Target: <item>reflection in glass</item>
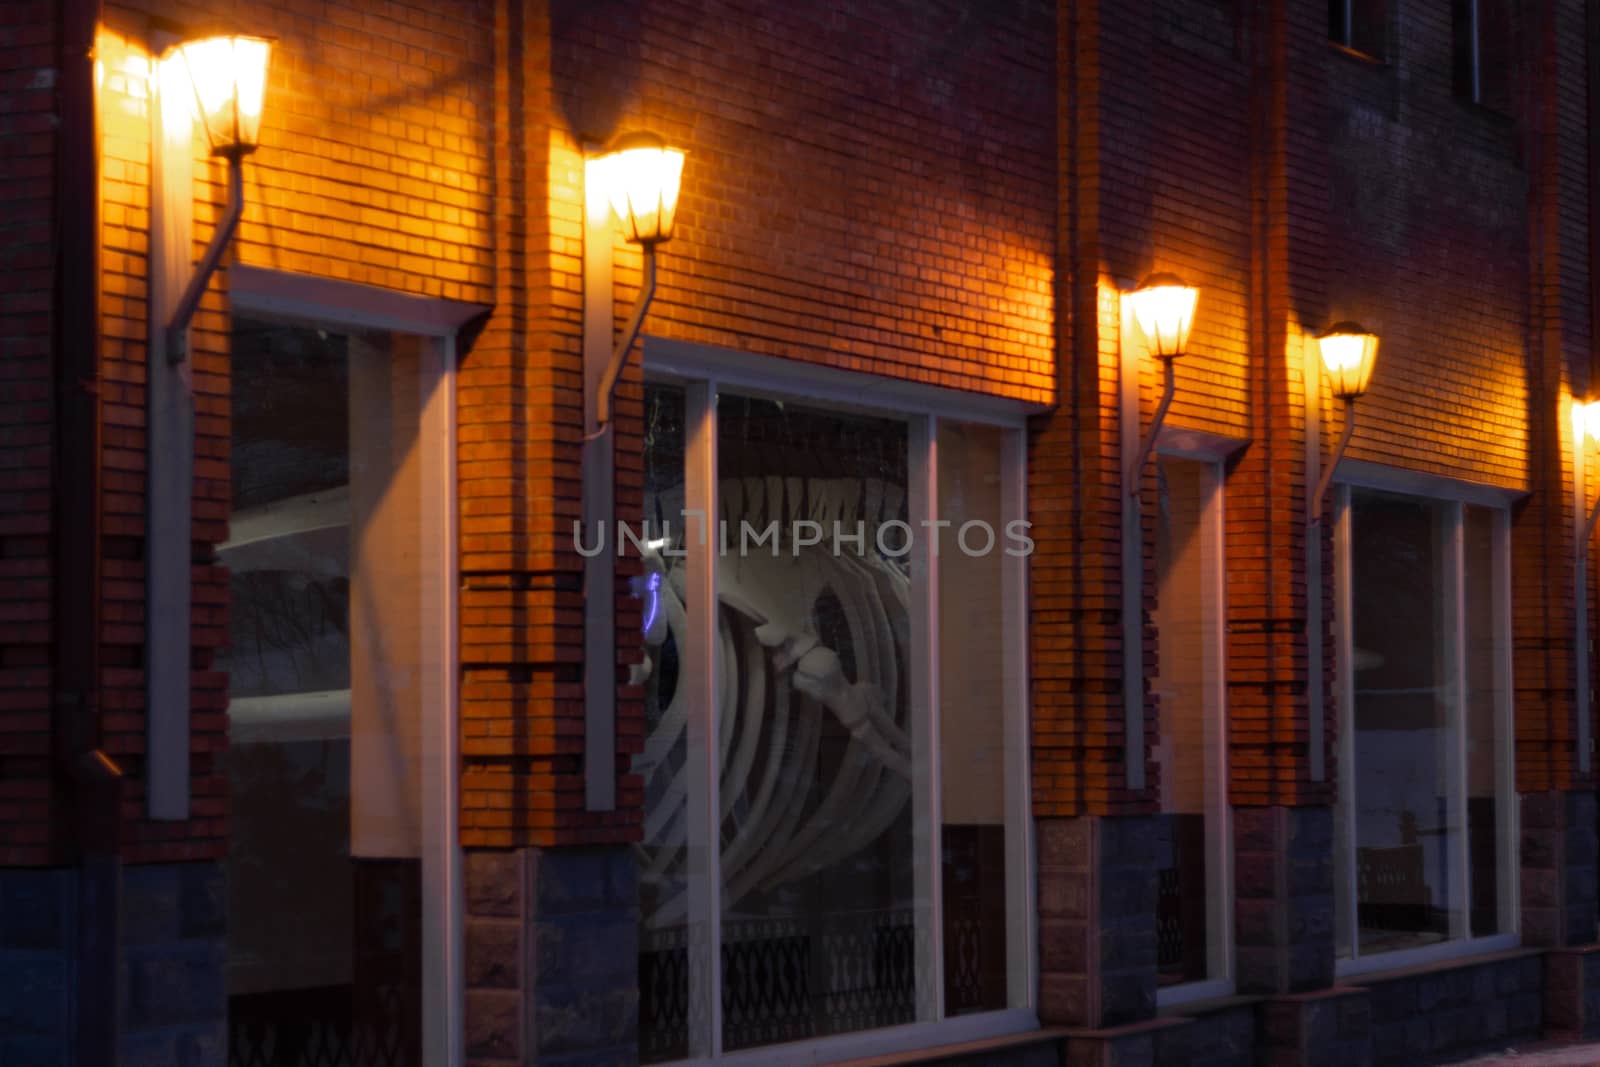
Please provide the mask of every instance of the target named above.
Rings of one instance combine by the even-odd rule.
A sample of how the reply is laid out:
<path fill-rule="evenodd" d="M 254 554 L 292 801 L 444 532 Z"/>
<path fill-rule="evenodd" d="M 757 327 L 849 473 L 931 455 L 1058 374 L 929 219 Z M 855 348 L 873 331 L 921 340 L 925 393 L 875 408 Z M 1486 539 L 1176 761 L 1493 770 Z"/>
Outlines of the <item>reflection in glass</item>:
<path fill-rule="evenodd" d="M 419 452 L 423 341 L 390 334 L 348 334 L 240 318 L 232 326 L 231 534 L 217 552 L 230 573 L 230 639 L 214 664 L 230 678 L 230 748 L 226 758 L 232 804 L 227 858 L 229 1051 L 234 1062 L 299 1063 L 295 1049 L 321 1048 L 331 1062 L 419 1062 L 421 973 L 418 787 L 422 568 L 418 548 L 423 517 Z"/>
<path fill-rule="evenodd" d="M 940 788 L 945 1015 L 954 1015 L 1007 1007 L 1005 776 L 1005 703 L 1004 519 L 1001 485 L 1002 431 L 994 427 L 940 420 L 938 427 L 938 517 L 950 522 L 939 540 L 939 650 Z"/>
<path fill-rule="evenodd" d="M 685 398 L 681 389 L 653 384 L 646 387 L 644 410 L 644 521 L 650 534 L 642 551 L 643 574 L 634 591 L 642 598 L 644 662 L 637 672 L 644 677 L 646 745 L 633 761 L 633 771 L 642 777 L 645 793 L 643 839 L 638 848 L 641 921 L 639 973 L 640 987 L 639 1045 L 641 1062 L 652 1063 L 686 1058 L 689 1054 L 688 876 L 687 685 L 680 685 L 680 651 L 687 638 L 686 560 L 674 554 L 684 549 Z"/>
<path fill-rule="evenodd" d="M 1224 900 L 1212 890 L 1223 838 L 1221 714 L 1211 653 L 1221 612 L 1211 577 L 1218 565 L 1206 534 L 1207 504 L 1213 478 L 1211 465 L 1163 456 L 1158 462 L 1159 503 L 1156 555 L 1157 608 L 1153 615 L 1158 637 L 1156 692 L 1159 705 L 1159 739 L 1154 756 L 1159 765 L 1163 855 L 1158 867 L 1158 977 L 1163 985 L 1221 977 L 1224 964 Z"/>
<path fill-rule="evenodd" d="M 1462 933 L 1461 890 L 1451 860 L 1463 829 L 1451 798 L 1457 796 L 1452 749 L 1458 714 L 1454 697 L 1456 611 L 1453 575 L 1454 505 L 1384 493 L 1356 490 L 1351 493 L 1350 542 L 1354 700 L 1356 887 L 1360 953 L 1369 954 L 1432 943 Z"/>
<path fill-rule="evenodd" d="M 900 422 L 812 410 L 800 405 L 724 395 L 718 405 L 718 485 L 722 515 L 732 530 L 778 528 L 776 545 L 726 553 L 718 561 L 720 660 L 720 747 L 723 1043 L 728 1050 L 909 1022 L 915 1016 L 917 987 L 910 792 L 909 583 L 905 560 L 879 553 L 878 526 L 907 516 L 907 432 Z M 864 540 L 836 552 L 831 535 L 835 519 L 849 532 L 861 524 Z M 822 522 L 828 533 L 818 545 L 802 544 L 795 520 Z"/>
<path fill-rule="evenodd" d="M 1495 552 L 1497 512 L 1479 507 L 1464 508 L 1465 661 L 1467 674 L 1466 749 L 1468 863 L 1471 892 L 1471 935 L 1484 936 L 1501 932 L 1500 838 L 1501 792 L 1498 752 L 1509 743 L 1500 709 L 1508 698 L 1504 648 L 1502 643 L 1504 607 Z"/>

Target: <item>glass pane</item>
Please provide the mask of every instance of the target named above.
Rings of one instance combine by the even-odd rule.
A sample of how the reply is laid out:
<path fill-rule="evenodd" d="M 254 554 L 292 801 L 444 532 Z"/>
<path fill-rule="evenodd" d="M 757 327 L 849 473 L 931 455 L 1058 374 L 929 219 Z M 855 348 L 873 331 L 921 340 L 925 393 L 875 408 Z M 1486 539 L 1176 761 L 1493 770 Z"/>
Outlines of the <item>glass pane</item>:
<path fill-rule="evenodd" d="M 1355 491 L 1351 495 L 1352 649 L 1350 665 L 1354 678 L 1356 864 L 1359 942 L 1362 955 L 1442 941 L 1461 928 L 1461 887 L 1452 884 L 1452 856 L 1462 829 L 1457 820 L 1452 778 L 1455 713 L 1454 567 L 1449 558 L 1455 511 L 1452 505 L 1382 493 Z"/>
<path fill-rule="evenodd" d="M 939 705 L 944 991 L 946 1016 L 1007 1007 L 1005 756 L 1005 634 L 1003 566 L 1006 546 L 1001 477 L 1002 432 L 998 428 L 940 421 L 938 425 L 938 517 L 951 523 L 939 539 Z"/>
<path fill-rule="evenodd" d="M 678 388 L 651 384 L 645 389 L 643 574 L 634 591 L 642 598 L 646 740 L 643 751 L 634 757 L 632 768 L 643 779 L 645 794 L 643 839 L 638 848 L 641 931 L 639 969 L 640 992 L 639 1043 L 641 1063 L 683 1059 L 689 1055 L 688 811 L 687 752 L 687 686 L 680 685 L 680 651 L 687 642 L 686 560 L 674 554 L 684 547 L 685 397 Z"/>
<path fill-rule="evenodd" d="M 729 550 L 719 557 L 721 870 L 723 1042 L 728 1050 L 911 1022 L 918 1004 L 910 767 L 909 581 L 901 528 L 879 529 L 907 518 L 907 430 L 901 423 L 725 394 L 718 406 L 718 475 L 722 517 L 729 525 Z M 836 544 L 834 531 L 862 539 Z M 754 545 L 771 530 L 776 539 Z"/>
<path fill-rule="evenodd" d="M 230 1052 L 250 1061 L 302 1039 L 325 1049 L 330 1058 L 349 1059 L 357 1048 L 383 1049 L 394 1064 L 418 1063 L 421 1019 L 420 724 L 429 622 L 421 611 L 426 573 L 420 553 L 425 519 L 420 428 L 427 343 L 391 334 L 349 334 L 238 318 L 232 326 L 232 511 L 229 538 L 217 551 L 231 575 L 229 644 L 216 665 L 231 676 L 230 747 L 226 761 L 232 797 L 228 858 Z"/>
<path fill-rule="evenodd" d="M 1466 666 L 1467 670 L 1467 823 L 1472 935 L 1483 936 L 1500 932 L 1501 905 L 1499 819 L 1501 812 L 1499 769 L 1506 742 L 1500 710 L 1506 698 L 1503 607 L 1495 545 L 1495 528 L 1501 513 L 1470 506 L 1465 509 L 1464 548 Z"/>
<path fill-rule="evenodd" d="M 1212 658 L 1221 612 L 1212 581 L 1216 547 L 1209 543 L 1205 518 L 1214 478 L 1209 464 L 1163 457 L 1158 463 L 1159 503 L 1156 556 L 1158 667 L 1155 689 L 1159 704 L 1159 737 L 1154 755 L 1159 766 L 1164 853 L 1158 865 L 1158 978 L 1163 985 L 1221 977 L 1223 924 L 1217 910 L 1225 904 L 1212 890 L 1212 881 L 1220 876 L 1218 849 L 1222 843 L 1220 707 Z"/>

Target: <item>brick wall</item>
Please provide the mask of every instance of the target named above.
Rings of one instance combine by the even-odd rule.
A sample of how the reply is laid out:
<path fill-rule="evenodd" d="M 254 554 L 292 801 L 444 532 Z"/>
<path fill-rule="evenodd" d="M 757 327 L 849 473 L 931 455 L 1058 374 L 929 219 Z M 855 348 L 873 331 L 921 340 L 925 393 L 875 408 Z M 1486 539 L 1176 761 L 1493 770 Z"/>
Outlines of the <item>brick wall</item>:
<path fill-rule="evenodd" d="M 39 863 L 46 858 L 51 815 L 49 693 L 50 589 L 50 463 L 52 295 L 55 261 L 51 245 L 55 136 L 55 5 L 36 1 L 12 6 L 0 31 L 0 152 L 8 162 L 0 186 L 0 359 L 0 389 L 8 399 L 0 418 L 5 460 L 0 472 L 0 843 L 0 864 Z"/>

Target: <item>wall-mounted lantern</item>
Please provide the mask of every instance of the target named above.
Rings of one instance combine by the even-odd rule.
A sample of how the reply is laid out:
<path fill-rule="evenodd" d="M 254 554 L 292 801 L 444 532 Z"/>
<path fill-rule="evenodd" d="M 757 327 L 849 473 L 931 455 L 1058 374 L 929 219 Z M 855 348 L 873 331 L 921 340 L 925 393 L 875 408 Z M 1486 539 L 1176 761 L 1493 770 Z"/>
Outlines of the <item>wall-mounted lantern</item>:
<path fill-rule="evenodd" d="M 1143 562 L 1141 488 L 1143 475 L 1175 393 L 1175 360 L 1186 354 L 1198 300 L 1198 290 L 1171 273 L 1155 273 L 1122 295 L 1122 339 L 1119 392 L 1125 502 L 1122 511 L 1122 617 L 1124 648 L 1132 651 L 1123 657 L 1126 788 L 1136 791 L 1145 787 L 1144 736 L 1144 677 L 1142 656 L 1136 651 L 1143 647 Z M 1162 396 L 1148 430 L 1140 436 L 1140 340 L 1144 350 L 1161 362 L 1164 382 Z"/>
<path fill-rule="evenodd" d="M 188 337 L 190 323 L 237 230 L 244 206 L 243 162 L 259 145 L 271 41 L 235 34 L 177 44 L 159 64 L 162 106 L 154 113 L 150 199 L 152 216 L 150 258 L 151 356 L 146 378 L 148 409 L 146 538 L 147 597 L 145 658 L 148 717 L 146 752 L 148 815 L 155 820 L 183 820 L 190 816 L 191 525 L 195 443 L 194 406 Z M 193 198 L 189 167 L 196 117 L 203 124 L 211 155 L 227 161 L 228 203 L 198 264 L 192 268 L 187 226 Z"/>
<path fill-rule="evenodd" d="M 1163 393 L 1152 421 L 1128 470 L 1127 485 L 1130 497 L 1138 497 L 1144 468 L 1152 451 L 1175 392 L 1174 360 L 1186 354 L 1198 299 L 1198 290 L 1171 273 L 1157 273 L 1149 276 L 1125 297 L 1134 322 L 1143 338 L 1147 351 L 1161 362 L 1164 376 Z M 1137 371 L 1125 366 L 1122 373 L 1136 375 Z"/>
<path fill-rule="evenodd" d="M 210 38 L 180 45 L 176 50 L 188 74 L 196 99 L 198 114 L 205 127 L 212 154 L 231 159 L 248 155 L 258 147 L 265 90 L 266 73 L 272 45 L 268 39 L 235 35 Z"/>
<path fill-rule="evenodd" d="M 200 120 L 204 125 L 212 155 L 226 159 L 229 173 L 228 206 L 183 294 L 169 323 L 167 357 L 174 365 L 187 359 L 187 328 L 208 284 L 236 230 L 243 210 L 243 159 L 258 147 L 271 42 L 262 38 L 235 35 L 210 38 L 181 44 L 175 50 L 191 83 Z"/>
<path fill-rule="evenodd" d="M 1315 526 L 1321 521 L 1323 501 L 1335 470 L 1347 447 L 1354 430 L 1355 401 L 1366 391 L 1374 369 L 1378 345 L 1378 336 L 1357 323 L 1342 321 L 1329 327 L 1318 338 L 1324 370 L 1328 377 L 1332 394 L 1344 402 L 1344 426 L 1334 452 L 1323 467 L 1320 479 L 1309 505 L 1308 525 Z"/>
<path fill-rule="evenodd" d="M 670 239 L 674 228 L 684 157 L 683 151 L 668 147 L 654 134 L 637 132 L 620 135 L 604 153 L 588 160 L 585 181 L 599 184 L 628 242 L 641 245 L 643 278 L 635 309 L 622 336 L 615 342 L 596 401 L 595 419 L 601 431 L 609 424 L 616 383 L 655 293 L 656 247 Z"/>
<path fill-rule="evenodd" d="M 584 590 L 585 801 L 587 810 L 603 811 L 615 808 L 615 701 L 616 695 L 615 558 L 605 539 L 614 526 L 614 440 L 610 432 L 614 392 L 655 293 L 657 247 L 673 236 L 685 154 L 651 133 L 635 132 L 620 135 L 584 161 L 587 198 L 584 267 L 584 358 L 587 411 L 582 459 L 583 493 L 582 529 L 600 526 L 602 551 L 586 555 Z M 620 337 L 613 338 L 611 250 L 615 225 L 619 225 L 626 240 L 641 247 L 642 277 L 636 304 Z"/>

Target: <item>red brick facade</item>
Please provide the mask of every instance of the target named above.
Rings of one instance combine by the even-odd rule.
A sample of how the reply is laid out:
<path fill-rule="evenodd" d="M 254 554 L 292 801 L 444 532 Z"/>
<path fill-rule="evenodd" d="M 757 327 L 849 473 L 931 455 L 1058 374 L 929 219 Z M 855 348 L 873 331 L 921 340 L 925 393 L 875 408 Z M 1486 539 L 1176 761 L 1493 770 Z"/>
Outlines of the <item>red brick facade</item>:
<path fill-rule="evenodd" d="M 1510 34 L 1511 90 L 1505 113 L 1457 97 L 1450 5 L 1390 2 L 1382 62 L 1330 43 L 1322 0 L 1108 0 L 854 4 L 830 0 L 604 4 L 575 0 L 228 4 L 107 2 L 100 42 L 103 466 L 100 727 L 104 749 L 125 771 L 123 857 L 131 863 L 217 859 L 227 850 L 227 678 L 211 666 L 227 635 L 228 578 L 213 549 L 227 538 L 230 501 L 227 271 L 220 272 L 194 324 L 195 419 L 192 818 L 160 823 L 145 816 L 145 534 L 151 59 L 172 39 L 224 26 L 276 38 L 261 148 L 246 164 L 246 210 L 229 262 L 480 305 L 488 311 L 463 334 L 456 382 L 462 843 L 470 850 L 627 844 L 639 838 L 644 794 L 629 762 L 645 741 L 642 694 L 619 690 L 616 811 L 584 811 L 584 672 L 628 664 L 583 664 L 583 563 L 569 536 L 581 509 L 583 256 L 614 254 L 619 318 L 641 284 L 637 248 L 584 249 L 584 151 L 623 130 L 649 128 L 688 152 L 676 238 L 664 248 L 647 335 L 935 385 L 1034 405 L 1028 432 L 1032 800 L 1037 820 L 1142 816 L 1155 810 L 1157 706 L 1146 685 L 1143 753 L 1125 751 L 1124 655 L 1155 673 L 1154 590 L 1146 583 L 1143 647 L 1122 647 L 1121 291 L 1149 272 L 1174 271 L 1201 289 L 1196 326 L 1167 425 L 1239 442 L 1226 468 L 1226 680 L 1230 802 L 1287 837 L 1275 809 L 1327 809 L 1338 782 L 1333 544 L 1329 524 L 1307 529 L 1308 451 L 1331 452 L 1343 416 L 1327 392 L 1308 406 L 1307 355 L 1324 325 L 1356 318 L 1382 336 L 1379 361 L 1348 458 L 1522 493 L 1511 514 L 1517 789 L 1528 796 L 1594 788 L 1578 765 L 1571 400 L 1589 397 L 1595 357 L 1589 38 L 1583 0 L 1537 0 Z M 50 830 L 62 788 L 51 765 L 51 344 L 55 253 L 52 243 L 56 40 L 59 3 L 14 4 L 0 33 L 0 308 L 5 459 L 0 484 L 0 866 L 52 866 L 65 854 Z M 636 355 L 617 394 L 617 517 L 636 520 L 642 478 L 641 373 Z M 195 242 L 202 248 L 222 208 L 224 170 L 196 144 Z M 1321 537 L 1322 679 L 1311 677 L 1307 537 Z M 636 633 L 639 607 L 619 581 L 617 632 Z M 1101 1023 L 1065 1007 L 1045 993 L 1045 1022 Z M 1157 367 L 1140 367 L 1143 419 L 1156 409 Z M 1144 493 L 1144 568 L 1153 566 L 1155 510 Z M 1147 763 L 1145 787 L 1129 788 L 1128 758 Z"/>

